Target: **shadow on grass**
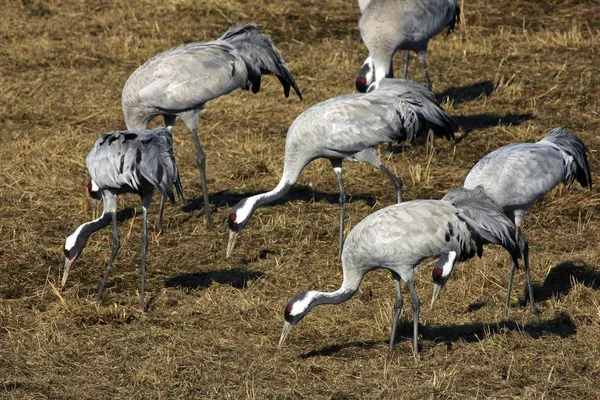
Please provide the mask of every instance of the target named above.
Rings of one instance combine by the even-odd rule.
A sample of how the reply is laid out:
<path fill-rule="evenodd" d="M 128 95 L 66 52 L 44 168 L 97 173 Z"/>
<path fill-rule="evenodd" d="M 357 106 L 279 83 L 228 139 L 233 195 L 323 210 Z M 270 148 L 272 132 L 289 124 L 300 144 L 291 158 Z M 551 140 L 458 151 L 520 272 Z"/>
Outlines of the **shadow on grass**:
<path fill-rule="evenodd" d="M 534 115 L 528 113 L 524 114 L 516 114 L 510 113 L 503 116 L 494 114 L 481 114 L 466 116 L 453 116 L 452 118 L 465 133 L 455 139 L 455 143 L 459 143 L 473 131 L 495 126 L 507 126 L 511 125 L 514 126 L 519 125 L 526 121 L 534 118 Z"/>
<path fill-rule="evenodd" d="M 314 190 L 307 186 L 295 185 L 289 193 L 282 198 L 274 202 L 264 205 L 263 207 L 275 206 L 285 204 L 291 201 L 318 202 L 325 201 L 331 204 L 339 204 L 339 193 L 326 193 Z M 270 190 L 270 187 L 264 191 L 256 192 L 257 191 L 250 192 L 238 193 L 227 191 L 222 191 L 209 195 L 209 200 L 212 206 L 217 208 L 224 207 L 232 207 L 244 198 L 250 197 Z M 181 208 L 185 212 L 192 212 L 204 209 L 203 197 L 199 197 L 191 200 Z M 348 202 L 363 201 L 372 207 L 376 202 L 374 196 L 367 194 L 355 194 L 347 197 Z M 393 194 L 393 187 L 390 182 L 390 190 Z M 382 174 L 382 180 L 389 179 Z M 335 187 L 337 190 L 337 183 Z"/>
<path fill-rule="evenodd" d="M 257 271 L 242 269 L 234 269 L 230 270 L 217 270 L 205 272 L 185 274 L 165 279 L 165 287 L 170 288 L 179 288 L 187 291 L 208 288 L 214 283 L 231 286 L 239 289 L 243 289 L 247 288 L 248 282 L 263 277 L 264 273 Z"/>
<path fill-rule="evenodd" d="M 360 349 L 368 349 L 373 347 L 381 343 L 380 341 L 372 341 L 360 342 L 357 341 L 344 344 L 336 344 L 324 347 L 320 349 L 313 350 L 306 353 L 304 353 L 299 356 L 301 359 L 305 359 L 317 356 L 329 356 L 337 353 L 342 350 L 351 348 Z"/>
<path fill-rule="evenodd" d="M 427 340 L 437 343 L 445 343 L 450 346 L 457 341 L 470 342 L 477 342 L 490 335 L 505 333 L 513 331 L 520 332 L 536 339 L 550 334 L 559 336 L 563 338 L 576 334 L 576 326 L 569 315 L 564 312 L 550 320 L 535 322 L 524 325 L 511 321 L 501 321 L 497 323 L 474 323 L 461 325 L 419 326 L 420 341 Z M 350 342 L 345 344 L 334 344 L 302 354 L 299 358 L 308 358 L 318 356 L 329 356 L 346 349 L 351 348 L 368 349 L 380 344 L 387 344 L 387 341 Z M 399 323 L 394 343 L 397 345 L 401 339 L 401 333 L 407 334 L 411 341 L 413 325 L 411 321 L 404 321 Z"/>
<path fill-rule="evenodd" d="M 452 87 L 447 89 L 443 92 L 436 95 L 436 98 L 440 103 L 447 99 L 455 104 L 475 100 L 481 97 L 489 96 L 494 90 L 494 86 L 493 82 L 488 80 L 489 81 L 483 81 L 460 87 Z"/>
<path fill-rule="evenodd" d="M 561 263 L 552 268 L 542 285 L 533 285 L 534 298 L 537 303 L 552 298 L 560 298 L 568 294 L 571 290 L 576 281 L 595 290 L 600 289 L 600 269 L 584 262 L 580 260 L 574 260 Z M 520 300 L 521 305 L 526 304 L 526 297 Z"/>
<path fill-rule="evenodd" d="M 483 337 L 493 334 L 504 333 L 512 331 L 520 332 L 536 339 L 549 334 L 558 336 L 565 338 L 576 334 L 576 325 L 568 314 L 564 313 L 560 313 L 552 319 L 538 321 L 523 325 L 516 322 L 504 320 L 496 323 L 475 323 L 460 325 L 438 326 L 432 326 L 420 327 L 419 331 L 423 338 L 437 342 L 454 342 L 458 341 L 473 342 L 480 341 Z M 412 322 L 409 327 L 412 328 Z"/>

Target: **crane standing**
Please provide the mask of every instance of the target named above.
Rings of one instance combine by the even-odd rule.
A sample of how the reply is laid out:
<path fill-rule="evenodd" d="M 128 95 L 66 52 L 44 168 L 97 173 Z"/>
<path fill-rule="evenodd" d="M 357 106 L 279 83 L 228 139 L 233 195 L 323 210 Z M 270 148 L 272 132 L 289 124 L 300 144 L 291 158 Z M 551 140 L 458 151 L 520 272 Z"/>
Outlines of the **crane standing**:
<path fill-rule="evenodd" d="M 86 158 L 86 164 L 90 177 L 88 188 L 92 197 L 103 200 L 103 213 L 99 218 L 81 225 L 66 239 L 64 250 L 65 262 L 61 284 L 61 290 L 65 286 L 71 268 L 82 252 L 90 235 L 112 223 L 113 235 L 110 259 L 98 289 L 96 300 L 100 300 L 111 268 L 120 246 L 117 224 L 117 195 L 125 193 L 136 193 L 141 197 L 143 214 L 141 278 L 141 309 L 145 311 L 145 284 L 147 240 L 147 211 L 152 199 L 156 187 L 163 196 L 174 202 L 173 186 L 178 174 L 172 147 L 172 137 L 169 128 L 160 127 L 150 131 L 121 131 L 104 134 L 97 140 Z"/>
<path fill-rule="evenodd" d="M 416 51 L 424 69 L 424 76 L 427 87 L 431 90 L 431 82 L 427 69 L 427 49 L 429 40 L 448 27 L 448 32 L 452 31 L 459 20 L 460 10 L 456 0 L 359 0 L 359 6 L 362 14 L 359 21 L 359 27 L 362 39 L 370 53 L 357 75 L 355 83 L 358 91 L 364 92 L 371 83 L 378 81 L 385 77 L 393 77 L 393 56 L 397 50 L 405 50 L 404 61 L 404 79 L 407 79 L 408 73 L 409 51 Z"/>
<path fill-rule="evenodd" d="M 562 182 L 569 187 L 575 179 L 583 186 L 591 188 L 592 182 L 585 144 L 576 136 L 559 127 L 553 129 L 541 140 L 535 143 L 524 143 L 510 144 L 493 151 L 477 162 L 468 174 L 464 183 L 464 188 L 482 187 L 487 195 L 502 207 L 507 216 L 515 223 L 517 241 L 522 250 L 531 310 L 536 313 L 531 283 L 529 263 L 529 244 L 521 228 L 527 210 L 540 198 L 551 191 Z M 508 314 L 514 274 L 517 264 L 513 262 L 511 266 L 505 305 L 505 315 Z"/>
<path fill-rule="evenodd" d="M 343 282 L 339 289 L 330 293 L 314 291 L 303 292 L 293 297 L 288 303 L 284 312 L 285 321 L 279 343 L 281 348 L 292 328 L 314 307 L 323 304 L 339 304 L 351 298 L 358 289 L 365 274 L 373 269 L 382 268 L 390 271 L 395 285 L 396 293 L 389 350 L 391 356 L 396 335 L 397 324 L 403 304 L 400 279 L 405 282 L 412 297 L 413 313 L 413 352 L 417 355 L 418 322 L 420 307 L 420 301 L 413 285 L 414 272 L 423 259 L 443 255 L 433 271 L 446 281 L 455 261 L 467 260 L 477 254 L 481 257 L 483 243 L 499 244 L 506 248 L 515 262 L 520 255 L 518 247 L 514 241 L 514 225 L 503 213 L 501 208 L 485 195 L 481 189 L 456 189 L 454 203 L 444 200 L 415 200 L 387 207 L 368 216 L 356 225 L 348 235 L 342 254 Z"/>
<path fill-rule="evenodd" d="M 402 201 L 402 181 L 383 165 L 377 155 L 377 145 L 400 139 L 413 140 L 430 129 L 438 136 L 453 138 L 456 126 L 450 117 L 438 104 L 430 91 L 421 85 L 408 81 L 393 79 L 385 79 L 372 86 L 372 90 L 365 94 L 357 93 L 336 97 L 316 105 L 303 112 L 291 125 L 286 136 L 285 158 L 282 177 L 277 187 L 270 191 L 243 199 L 231 209 L 228 222 L 230 231 L 227 249 L 227 258 L 231 254 L 238 236 L 258 207 L 275 201 L 285 195 L 297 181 L 302 170 L 312 161 L 318 158 L 329 158 L 337 178 L 340 192 L 340 209 L 339 252 L 342 252 L 346 196 L 342 176 L 342 164 L 345 159 L 364 162 L 380 169 L 391 178 L 395 186 L 398 202 Z"/>
<path fill-rule="evenodd" d="M 259 26 L 253 22 L 241 25 L 233 26 L 217 40 L 204 43 L 190 43 L 166 51 L 154 57 L 138 68 L 127 80 L 122 93 L 122 107 L 127 128 L 131 130 L 147 129 L 150 121 L 157 115 L 163 115 L 166 127 L 174 127 L 176 116 L 182 120 L 192 135 L 197 153 L 197 161 L 200 171 L 205 213 L 208 226 L 213 226 L 208 195 L 205 168 L 205 154 L 197 133 L 198 116 L 207 102 L 239 88 L 257 93 L 260 89 L 262 74 L 275 74 L 283 86 L 285 97 L 288 97 L 291 86 L 302 100 L 302 95 L 282 56 L 274 46 L 268 35 L 255 33 Z"/>

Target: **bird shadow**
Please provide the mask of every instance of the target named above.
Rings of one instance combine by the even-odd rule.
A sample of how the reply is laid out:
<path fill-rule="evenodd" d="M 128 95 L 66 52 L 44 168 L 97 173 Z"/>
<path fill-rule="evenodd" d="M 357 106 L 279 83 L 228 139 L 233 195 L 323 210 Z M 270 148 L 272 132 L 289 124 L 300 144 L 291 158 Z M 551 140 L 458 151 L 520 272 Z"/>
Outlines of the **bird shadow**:
<path fill-rule="evenodd" d="M 182 289 L 186 291 L 197 290 L 208 288 L 214 283 L 222 285 L 228 285 L 239 289 L 243 289 L 247 288 L 249 282 L 263 277 L 264 273 L 259 271 L 240 269 L 232 269 L 230 270 L 216 270 L 204 272 L 183 274 L 165 279 L 165 287 Z"/>
<path fill-rule="evenodd" d="M 455 116 L 451 118 L 461 127 L 464 133 L 455 139 L 455 143 L 458 144 L 468 136 L 472 131 L 494 126 L 514 126 L 519 125 L 526 121 L 535 118 L 532 114 L 527 113 L 521 114 L 516 114 L 510 113 L 503 116 L 495 114 L 480 114 L 468 116 Z"/>
<path fill-rule="evenodd" d="M 120 224 L 121 223 L 135 217 L 137 213 L 135 208 L 127 208 L 117 212 L 117 220 Z"/>
<path fill-rule="evenodd" d="M 436 95 L 436 100 L 440 103 L 447 99 L 448 102 L 453 102 L 454 104 L 458 104 L 469 101 L 475 100 L 482 97 L 489 96 L 494 91 L 495 87 L 492 81 L 487 80 L 460 87 L 452 87 L 447 89 L 443 92 Z"/>
<path fill-rule="evenodd" d="M 467 307 L 466 311 L 470 313 L 473 312 L 475 312 L 482 308 L 486 305 L 486 303 L 482 301 L 478 301 L 476 302 L 471 304 Z"/>
<path fill-rule="evenodd" d="M 420 326 L 419 331 L 424 339 L 436 342 L 453 343 L 458 341 L 465 342 L 478 342 L 484 337 L 490 335 L 515 331 L 526 334 L 531 337 L 537 339 L 549 334 L 559 336 L 565 338 L 576 334 L 576 325 L 567 313 L 561 313 L 549 320 L 542 320 L 536 321 L 526 324 L 521 324 L 517 322 L 506 320 L 493 323 L 484 323 L 482 322 L 457 325 Z M 410 325 L 407 329 L 412 329 L 412 322 Z"/>
<path fill-rule="evenodd" d="M 315 357 L 324 356 L 329 356 L 337 353 L 343 350 L 351 348 L 358 349 L 369 349 L 383 342 L 381 341 L 368 341 L 364 342 L 354 341 L 349 343 L 341 344 L 336 344 L 327 346 L 320 349 L 313 350 L 299 355 L 299 358 L 304 359 Z"/>
<path fill-rule="evenodd" d="M 581 260 L 573 260 L 563 262 L 552 268 L 541 285 L 533 284 L 533 292 L 535 301 L 539 302 L 547 300 L 551 298 L 559 299 L 569 293 L 577 282 L 596 290 L 600 289 L 600 269 Z M 523 297 L 519 302 L 523 307 L 527 302 L 527 297 L 525 292 Z"/>
<path fill-rule="evenodd" d="M 282 198 L 270 203 L 263 205 L 266 207 L 282 205 L 291 201 L 318 202 L 326 201 L 331 204 L 339 204 L 339 193 L 327 193 L 315 190 L 308 186 L 298 185 Z M 231 207 L 243 199 L 249 197 L 265 192 L 252 191 L 237 193 L 229 191 L 221 191 L 209 196 L 209 201 L 214 208 Z M 375 197 L 369 194 L 362 193 L 348 196 L 347 202 L 363 201 L 368 205 L 372 207 L 377 203 Z M 190 200 L 182 207 L 182 211 L 190 213 L 198 210 L 202 210 L 204 206 L 203 197 L 200 197 Z"/>
<path fill-rule="evenodd" d="M 497 334 L 503 334 L 509 332 L 520 332 L 537 339 L 550 334 L 565 338 L 576 334 L 576 325 L 568 314 L 562 312 L 550 320 L 538 321 L 523 325 L 516 322 L 504 320 L 496 323 L 472 323 L 460 325 L 456 324 L 450 325 L 428 326 L 419 325 L 419 333 L 422 339 L 439 343 L 445 343 L 450 349 L 453 343 L 460 341 L 469 343 L 481 341 L 484 337 Z M 347 343 L 331 345 L 299 355 L 302 359 L 320 356 L 329 356 L 349 348 L 369 349 L 379 344 L 387 344 L 387 341 L 375 341 L 359 342 L 355 341 Z M 394 345 L 398 344 L 404 334 L 408 336 L 409 340 L 412 335 L 413 321 L 403 321 L 398 324 Z"/>

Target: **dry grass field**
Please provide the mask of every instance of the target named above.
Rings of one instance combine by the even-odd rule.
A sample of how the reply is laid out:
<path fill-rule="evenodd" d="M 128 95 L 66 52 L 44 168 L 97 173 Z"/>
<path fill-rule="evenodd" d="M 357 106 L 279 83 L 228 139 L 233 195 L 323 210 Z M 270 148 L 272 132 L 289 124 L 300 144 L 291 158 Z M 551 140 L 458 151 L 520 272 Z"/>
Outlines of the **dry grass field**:
<path fill-rule="evenodd" d="M 531 244 L 532 275 L 540 318 L 534 318 L 524 303 L 524 272 L 517 272 L 509 317 L 504 319 L 503 304 L 509 268 L 508 255 L 499 248 L 487 247 L 482 258 L 459 264 L 433 312 L 429 310 L 432 260 L 424 263 L 416 281 L 423 305 L 420 323 L 421 357 L 412 358 L 412 312 L 408 293 L 394 356 L 386 359 L 395 289 L 387 271 L 368 273 L 357 296 L 342 305 L 317 307 L 294 329 L 282 350 L 276 351 L 286 302 L 296 293 L 309 289 L 332 291 L 341 284 L 341 265 L 337 258 L 338 198 L 336 178 L 327 160 L 310 164 L 287 200 L 258 210 L 240 237 L 232 258 L 225 259 L 228 209 L 243 197 L 274 188 L 281 175 L 286 128 L 304 109 L 327 98 L 354 91 L 354 77 L 367 54 L 357 28 L 359 13 L 355 0 L 146 0 L 137 2 L 92 0 L 14 0 L 3 2 L 0 17 L 0 387 L 0 398 L 26 399 L 149 398 L 360 399 L 556 398 L 577 399 L 600 398 L 600 194 L 577 187 L 555 190 L 531 209 L 524 227 Z M 455 143 L 437 140 L 438 152 L 431 158 L 422 145 L 391 154 L 382 145 L 380 152 L 387 166 L 405 180 L 405 200 L 442 197 L 449 188 L 460 185 L 470 167 L 485 154 L 504 144 L 539 140 L 551 127 L 564 126 L 587 142 L 593 177 L 599 177 L 600 119 L 600 3 L 590 0 L 474 0 L 463 3 L 463 24 L 450 36 L 441 35 L 430 43 L 429 62 L 434 91 L 460 127 Z M 208 181 L 216 228 L 208 229 L 202 214 L 200 186 L 192 138 L 180 121 L 175 128 L 175 147 L 187 201 L 166 208 L 164 233 L 151 229 L 148 256 L 149 311 L 139 312 L 141 217 L 138 197 L 121 196 L 121 247 L 101 305 L 92 300 L 110 253 L 110 228 L 93 235 L 74 268 L 63 294 L 56 290 L 62 270 L 64 239 L 80 224 L 92 218 L 86 188 L 85 156 L 100 133 L 124 128 L 120 102 L 122 85 L 135 68 L 157 53 L 180 44 L 217 38 L 232 24 L 251 20 L 261 24 L 285 57 L 305 98 L 284 98 L 279 81 L 267 76 L 258 95 L 239 90 L 208 104 L 198 127 L 207 155 Z M 349 195 L 348 230 L 368 214 L 394 202 L 395 194 L 387 176 L 369 166 L 346 162 L 345 181 Z M 414 56 L 409 77 L 422 82 L 422 70 Z M 158 201 L 156 196 L 150 220 L 154 226 Z M 403 56 L 396 54 L 397 73 Z"/>

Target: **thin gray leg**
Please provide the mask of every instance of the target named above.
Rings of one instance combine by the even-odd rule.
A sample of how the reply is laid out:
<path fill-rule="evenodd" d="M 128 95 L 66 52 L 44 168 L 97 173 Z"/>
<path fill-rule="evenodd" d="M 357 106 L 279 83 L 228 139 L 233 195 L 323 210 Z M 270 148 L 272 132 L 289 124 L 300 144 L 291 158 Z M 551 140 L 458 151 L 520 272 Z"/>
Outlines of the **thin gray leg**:
<path fill-rule="evenodd" d="M 521 242 L 522 250 L 523 250 L 524 266 L 526 274 L 527 288 L 529 296 L 530 309 L 533 315 L 538 316 L 538 311 L 535 306 L 533 291 L 530 274 L 529 261 L 529 247 L 528 242 L 525 236 L 521 230 L 519 237 L 519 241 Z M 521 228 L 516 228 L 519 230 Z"/>
<path fill-rule="evenodd" d="M 114 260 L 115 259 L 120 247 L 117 224 L 117 216 L 116 211 L 111 212 L 113 235 L 113 239 L 111 249 L 111 255 L 103 277 L 98 288 L 96 299 L 96 301 L 100 301 L 101 298 L 105 289 L 105 285 Z"/>
<path fill-rule="evenodd" d="M 508 286 L 507 291 L 505 304 L 504 313 L 505 318 L 508 317 L 508 313 L 510 305 L 510 299 L 512 290 L 514 274 L 515 270 L 518 268 L 518 264 L 516 259 L 512 259 L 511 268 L 510 270 Z"/>
<path fill-rule="evenodd" d="M 143 225 L 141 253 L 142 258 L 141 263 L 141 291 L 140 293 L 141 309 L 143 313 L 146 309 L 145 297 L 146 279 L 146 256 L 148 243 L 147 234 L 148 229 L 147 224 L 147 208 L 143 205 Z"/>
<path fill-rule="evenodd" d="M 342 173 L 342 165 L 343 161 L 340 159 L 336 159 L 334 160 L 330 160 L 337 178 L 340 192 L 339 199 L 340 206 L 339 239 L 339 248 L 338 257 L 342 258 L 341 257 L 343 248 L 344 238 L 345 217 L 346 201 L 346 196 L 344 188 Z"/>
<path fill-rule="evenodd" d="M 429 89 L 431 90 L 432 84 L 428 73 L 427 64 L 426 57 L 427 59 L 427 49 L 425 49 L 418 52 L 418 57 L 421 62 L 422 65 L 424 70 L 425 86 Z"/>
<path fill-rule="evenodd" d="M 402 203 L 402 197 L 403 183 L 401 179 L 395 175 L 386 167 L 382 164 L 378 166 L 384 173 L 390 177 L 394 184 L 397 196 L 397 199 L 398 203 Z"/>
<path fill-rule="evenodd" d="M 212 219 L 208 194 L 207 181 L 206 183 L 205 154 L 197 133 L 198 113 L 197 111 L 191 111 L 180 114 L 180 117 L 192 134 L 192 136 L 197 152 L 197 161 L 200 171 L 205 213 L 208 227 L 213 228 L 214 226 Z"/>
<path fill-rule="evenodd" d="M 410 56 L 410 54 L 408 50 L 405 51 L 404 60 L 404 73 L 403 77 L 404 79 L 408 79 L 408 68 Z"/>
<path fill-rule="evenodd" d="M 197 152 L 197 160 L 201 175 L 201 182 L 203 194 L 204 202 L 205 213 L 207 220 L 207 225 L 211 228 L 215 227 L 214 226 L 212 219 L 209 200 L 208 195 L 208 191 L 206 179 L 205 158 L 205 154 L 195 129 L 192 133 Z"/>
<path fill-rule="evenodd" d="M 418 356 L 418 323 L 420 311 L 420 300 L 417 294 L 411 281 L 410 280 L 406 282 L 412 298 L 413 308 L 413 355 Z"/>
<path fill-rule="evenodd" d="M 392 322 L 392 327 L 390 340 L 389 345 L 388 358 L 391 358 L 393 354 L 393 349 L 396 336 L 397 327 L 400 316 L 401 311 L 403 304 L 403 300 L 401 292 L 401 285 L 400 276 L 392 271 L 396 293 L 396 300 L 394 306 L 394 310 Z"/>
<path fill-rule="evenodd" d="M 157 228 L 158 231 L 162 231 L 162 223 L 164 210 L 165 200 L 165 196 L 160 195 L 162 196 L 161 197 L 159 209 L 159 215 L 158 219 Z"/>

